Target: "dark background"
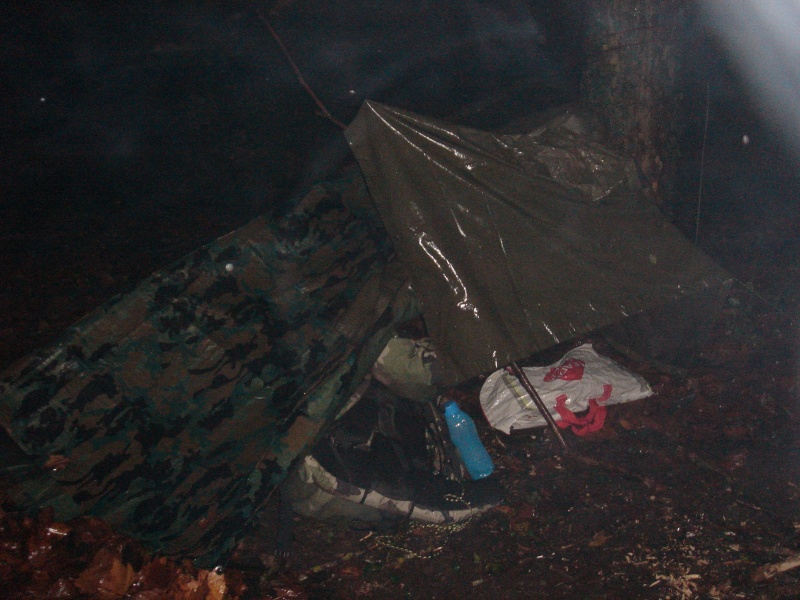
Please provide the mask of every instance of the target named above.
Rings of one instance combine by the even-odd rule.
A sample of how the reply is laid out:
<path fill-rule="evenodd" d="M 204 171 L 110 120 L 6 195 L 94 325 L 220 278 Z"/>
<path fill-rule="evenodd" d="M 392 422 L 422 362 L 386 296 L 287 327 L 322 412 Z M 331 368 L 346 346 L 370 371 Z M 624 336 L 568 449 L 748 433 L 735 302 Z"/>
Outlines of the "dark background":
<path fill-rule="evenodd" d="M 0 249 L 4 267 L 0 282 L 0 367 L 50 339 L 83 314 L 169 262 L 262 213 L 277 215 L 313 182 L 332 176 L 350 156 L 340 130 L 320 116 L 259 16 L 260 3 L 133 2 L 129 3 L 71 2 L 28 2 L 0 9 Z M 579 100 L 586 15 L 579 2 L 522 2 L 345 1 L 333 3 L 299 0 L 267 15 L 315 92 L 338 119 L 347 123 L 367 98 L 485 128 L 550 106 Z M 669 198 L 669 216 L 691 237 L 695 236 L 698 199 L 701 209 L 698 243 L 748 284 L 756 284 L 776 303 L 787 307 L 794 297 L 797 215 L 795 166 L 773 124 L 766 125 L 749 89 L 700 15 L 679 35 L 684 50 L 679 78 L 684 117 L 677 197 Z M 758 262 L 779 256 L 785 261 L 784 280 L 759 281 Z M 706 108 L 709 118 L 703 153 Z M 698 194 L 701 170 L 704 190 Z"/>

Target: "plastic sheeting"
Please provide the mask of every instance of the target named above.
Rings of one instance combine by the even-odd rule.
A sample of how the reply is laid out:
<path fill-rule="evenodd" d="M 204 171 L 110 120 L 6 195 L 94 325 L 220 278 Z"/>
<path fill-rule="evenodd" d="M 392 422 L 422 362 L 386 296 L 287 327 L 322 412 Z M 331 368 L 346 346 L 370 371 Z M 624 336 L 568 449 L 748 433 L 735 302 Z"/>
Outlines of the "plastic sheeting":
<path fill-rule="evenodd" d="M 368 101 L 345 132 L 363 172 L 371 194 L 416 291 L 431 336 L 443 362 L 445 383 L 451 384 L 496 369 L 535 352 L 660 304 L 728 281 L 731 277 L 666 221 L 653 204 L 643 198 L 628 161 L 596 143 L 589 136 L 563 119 L 525 135 L 497 135 L 439 121 Z"/>
<path fill-rule="evenodd" d="M 585 417 L 591 417 L 592 401 L 597 404 L 596 418 L 601 412 L 605 415 L 605 406 L 638 400 L 651 396 L 654 392 L 642 376 L 630 372 L 607 357 L 598 354 L 590 344 L 582 344 L 551 365 L 525 367 L 524 372 L 534 387 L 556 423 L 564 429 L 569 422 L 557 423 L 565 419 L 561 413 L 574 420 L 574 413 L 591 410 Z M 507 434 L 514 430 L 548 426 L 547 422 L 517 378 L 505 369 L 500 369 L 488 377 L 481 388 L 480 399 L 484 414 L 491 425 Z M 597 423 L 597 430 L 602 427 L 602 421 L 592 423 L 589 419 L 585 425 L 590 430 L 592 424 Z M 573 424 L 573 430 L 578 436 L 581 429 Z"/>

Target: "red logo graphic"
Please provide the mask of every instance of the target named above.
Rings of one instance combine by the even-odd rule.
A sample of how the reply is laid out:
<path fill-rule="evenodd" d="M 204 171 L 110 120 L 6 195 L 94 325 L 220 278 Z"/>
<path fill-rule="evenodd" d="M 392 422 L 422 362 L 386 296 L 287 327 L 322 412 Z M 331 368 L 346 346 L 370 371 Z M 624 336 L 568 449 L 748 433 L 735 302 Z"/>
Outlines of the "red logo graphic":
<path fill-rule="evenodd" d="M 566 358 L 561 364 L 550 369 L 544 378 L 544 382 L 550 382 L 557 379 L 568 381 L 576 381 L 582 379 L 584 372 L 585 362 L 578 359 L 572 358 Z"/>

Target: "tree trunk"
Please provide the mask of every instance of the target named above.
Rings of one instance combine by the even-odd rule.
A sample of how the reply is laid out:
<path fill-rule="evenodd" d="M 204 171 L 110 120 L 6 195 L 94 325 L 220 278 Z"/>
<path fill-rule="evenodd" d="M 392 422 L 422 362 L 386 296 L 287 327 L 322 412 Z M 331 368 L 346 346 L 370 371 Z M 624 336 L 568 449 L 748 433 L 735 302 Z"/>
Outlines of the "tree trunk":
<path fill-rule="evenodd" d="M 688 20 L 690 0 L 586 0 L 588 19 L 586 41 L 587 60 L 582 82 L 582 98 L 607 115 L 612 147 L 635 161 L 645 191 L 668 215 L 673 202 L 675 170 L 678 156 L 678 139 L 682 128 L 679 110 L 681 97 L 676 85 L 679 69 L 680 47 Z"/>

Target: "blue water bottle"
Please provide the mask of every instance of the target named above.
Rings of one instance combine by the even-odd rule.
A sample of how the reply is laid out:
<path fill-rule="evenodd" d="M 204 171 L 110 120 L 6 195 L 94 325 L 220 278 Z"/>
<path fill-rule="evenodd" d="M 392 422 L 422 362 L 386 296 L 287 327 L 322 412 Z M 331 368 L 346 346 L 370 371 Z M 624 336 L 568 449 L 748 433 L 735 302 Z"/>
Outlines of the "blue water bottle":
<path fill-rule="evenodd" d="M 488 476 L 493 472 L 494 466 L 491 458 L 479 438 L 473 420 L 464 412 L 460 408 L 455 401 L 449 400 L 444 405 L 444 412 L 451 439 L 458 450 L 465 465 L 472 479 L 477 480 Z"/>

